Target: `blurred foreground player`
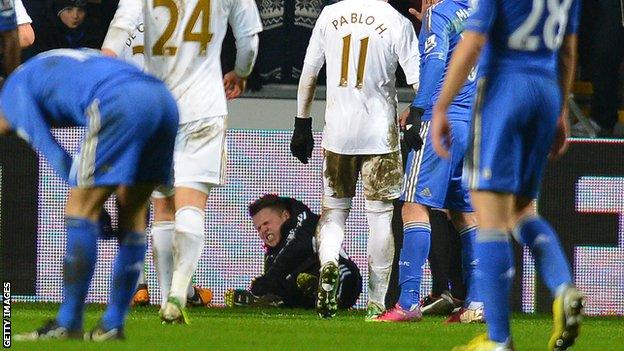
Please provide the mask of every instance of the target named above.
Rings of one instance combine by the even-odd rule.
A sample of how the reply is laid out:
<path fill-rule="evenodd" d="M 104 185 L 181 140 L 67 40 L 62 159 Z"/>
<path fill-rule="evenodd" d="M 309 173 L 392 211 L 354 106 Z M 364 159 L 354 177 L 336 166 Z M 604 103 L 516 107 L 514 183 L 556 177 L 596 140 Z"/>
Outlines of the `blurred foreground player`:
<path fill-rule="evenodd" d="M 369 277 L 369 296 L 367 304 L 367 321 L 384 312 L 394 253 L 394 242 L 391 225 L 394 207 L 392 201 L 400 196 L 403 170 L 399 142 L 399 130 L 397 120 L 397 99 L 395 71 L 400 63 L 406 73 L 408 84 L 418 83 L 419 59 L 416 35 L 411 23 L 384 1 L 370 0 L 345 0 L 324 8 L 317 21 L 310 39 L 298 88 L 297 113 L 290 147 L 292 154 L 305 164 L 311 156 L 314 143 L 312 132 L 310 110 L 320 69 L 325 63 L 327 74 L 327 103 L 322 145 L 324 151 L 322 212 L 317 235 L 317 240 L 321 269 L 318 296 L 317 313 L 324 318 L 334 317 L 337 307 L 336 300 L 339 254 L 344 237 L 346 220 L 349 214 L 358 178 L 361 173 L 364 191 L 366 215 L 369 231 L 367 244 Z"/>
<path fill-rule="evenodd" d="M 71 187 L 66 207 L 67 244 L 63 272 L 63 300 L 56 318 L 34 332 L 20 335 L 17 339 L 83 338 L 83 327 L 84 303 L 95 267 L 97 252 L 97 240 L 103 233 L 98 222 L 104 203 L 112 194 L 116 194 L 119 212 L 118 251 L 113 267 L 111 289 L 108 305 L 98 325 L 84 337 L 96 341 L 124 338 L 123 325 L 145 256 L 145 220 L 149 196 L 157 185 L 169 182 L 178 117 L 176 103 L 164 84 L 156 78 L 145 74 L 130 64 L 101 56 L 98 51 L 58 49 L 36 56 L 9 77 L 0 96 L 0 131 L 4 133 L 13 130 L 43 154 L 55 170 Z M 53 137 L 50 128 L 84 126 L 86 130 L 78 155 L 72 159 Z"/>
<path fill-rule="evenodd" d="M 163 79 L 174 95 L 180 109 L 180 122 L 174 155 L 174 188 L 160 188 L 153 194 L 154 220 L 151 233 L 157 274 L 162 295 L 166 300 L 158 313 L 165 323 L 188 323 L 185 307 L 191 279 L 199 263 L 205 242 L 205 207 L 211 188 L 225 184 L 226 152 L 227 99 L 234 99 L 244 92 L 247 78 L 252 70 L 258 50 L 258 34 L 262 28 L 255 0 L 121 0 L 101 50 L 110 56 L 118 56 L 123 50 L 127 38 L 143 19 L 144 25 L 144 58 L 147 71 Z M 221 47 L 229 24 L 232 28 L 237 48 L 235 69 L 223 75 L 220 60 Z"/>
<path fill-rule="evenodd" d="M 542 277 L 555 299 L 553 304 L 554 330 L 548 345 L 548 350 L 565 350 L 573 344 L 579 332 L 583 309 L 583 297 L 574 286 L 570 267 L 554 230 L 545 220 L 535 214 L 532 203 L 536 197 L 548 156 L 559 156 L 565 152 L 569 133 L 566 98 L 570 92 L 576 60 L 579 0 L 552 1 L 548 0 L 520 1 L 480 0 L 468 21 L 464 36 L 454 53 L 442 91 L 434 109 L 432 138 L 437 154 L 448 159 L 452 142 L 447 111 L 483 50 L 479 63 L 480 76 L 474 112 L 472 147 L 467 157 L 467 175 L 479 226 L 475 248 L 479 275 L 477 283 L 480 297 L 484 300 L 488 332 L 456 350 L 512 350 L 509 297 L 514 271 L 513 254 L 510 239 L 512 233 L 519 242 L 530 248 Z"/>
<path fill-rule="evenodd" d="M 249 205 L 249 213 L 260 238 L 265 248 L 265 258 L 264 273 L 252 281 L 250 291 L 240 290 L 232 290 L 226 293 L 226 305 L 264 304 L 283 305 L 287 307 L 314 308 L 316 299 L 320 266 L 314 238 L 319 220 L 319 216 L 311 211 L 305 204 L 293 198 L 280 197 L 271 193 L 260 198 Z M 339 271 L 337 301 L 339 308 L 350 308 L 355 304 L 362 290 L 362 277 L 356 264 L 341 250 L 338 265 Z"/>

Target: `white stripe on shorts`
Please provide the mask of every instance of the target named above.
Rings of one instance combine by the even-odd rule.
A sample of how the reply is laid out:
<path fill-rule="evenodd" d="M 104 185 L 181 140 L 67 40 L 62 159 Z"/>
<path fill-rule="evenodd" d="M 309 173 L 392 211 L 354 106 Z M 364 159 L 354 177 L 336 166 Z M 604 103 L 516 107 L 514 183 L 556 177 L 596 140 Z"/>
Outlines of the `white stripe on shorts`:
<path fill-rule="evenodd" d="M 405 200 L 412 203 L 415 199 L 416 187 L 420 171 L 422 161 L 425 149 L 427 146 L 427 136 L 430 125 L 430 120 L 421 122 L 420 136 L 423 141 L 423 144 L 420 150 L 418 150 L 414 156 L 412 164 L 411 163 L 410 168 L 407 172 L 405 177 L 404 192 L 406 193 Z"/>
<path fill-rule="evenodd" d="M 99 100 L 95 99 L 89 106 L 86 111 L 87 119 L 87 130 L 84 143 L 83 142 L 79 157 L 79 166 L 77 176 L 77 185 L 82 188 L 92 186 L 94 182 L 95 164 L 96 152 L 98 141 L 98 137 L 101 127 L 101 115 L 99 109 Z"/>

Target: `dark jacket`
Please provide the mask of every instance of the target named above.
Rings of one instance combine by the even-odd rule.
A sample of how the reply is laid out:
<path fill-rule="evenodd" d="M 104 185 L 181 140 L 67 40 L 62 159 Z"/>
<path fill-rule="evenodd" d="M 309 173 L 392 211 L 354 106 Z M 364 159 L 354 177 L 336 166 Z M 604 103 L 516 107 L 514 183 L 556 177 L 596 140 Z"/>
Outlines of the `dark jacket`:
<path fill-rule="evenodd" d="M 320 267 L 318 255 L 315 249 L 315 233 L 319 220 L 319 216 L 311 211 L 305 204 L 292 198 L 283 198 L 291 217 L 281 227 L 281 241 L 274 248 L 266 248 L 264 274 L 253 281 L 251 285 L 251 291 L 254 295 L 261 296 L 269 294 L 280 296 L 283 300 L 286 306 L 309 308 L 314 307 L 317 289 L 307 290 L 298 286 L 297 279 L 300 273 L 305 273 L 318 278 Z M 357 265 L 349 259 L 345 252 L 341 250 L 338 264 L 341 268 L 341 294 L 338 298 L 340 308 L 349 308 L 355 303 L 361 292 L 362 286 L 362 279 Z"/>
<path fill-rule="evenodd" d="M 320 267 L 318 256 L 315 252 L 313 247 L 316 228 L 319 220 L 319 215 L 315 214 L 304 203 L 292 198 L 283 198 L 287 203 L 287 209 L 290 214 L 290 218 L 282 225 L 281 232 L 281 240 L 279 244 L 272 248 L 268 248 L 265 255 L 264 274 L 263 276 L 271 280 L 287 279 L 291 277 L 296 278 L 298 274 L 304 272 L 317 275 Z"/>

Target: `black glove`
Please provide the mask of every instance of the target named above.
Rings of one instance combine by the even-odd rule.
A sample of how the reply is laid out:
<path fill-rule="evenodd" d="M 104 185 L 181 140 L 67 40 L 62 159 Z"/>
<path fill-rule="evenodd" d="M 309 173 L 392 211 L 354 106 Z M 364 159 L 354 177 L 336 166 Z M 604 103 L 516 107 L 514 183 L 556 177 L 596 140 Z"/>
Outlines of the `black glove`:
<path fill-rule="evenodd" d="M 403 138 L 405 143 L 407 147 L 416 151 L 420 150 L 423 144 L 423 140 L 420 136 L 421 120 L 424 110 L 410 105 L 410 110 L 409 115 L 406 121 L 406 126 L 403 132 Z"/>
<path fill-rule="evenodd" d="M 299 159 L 302 163 L 307 164 L 312 155 L 312 151 L 314 146 L 314 141 L 311 128 L 312 124 L 312 118 L 297 118 L 295 120 L 295 126 L 291 140 L 290 148 L 292 155 Z"/>

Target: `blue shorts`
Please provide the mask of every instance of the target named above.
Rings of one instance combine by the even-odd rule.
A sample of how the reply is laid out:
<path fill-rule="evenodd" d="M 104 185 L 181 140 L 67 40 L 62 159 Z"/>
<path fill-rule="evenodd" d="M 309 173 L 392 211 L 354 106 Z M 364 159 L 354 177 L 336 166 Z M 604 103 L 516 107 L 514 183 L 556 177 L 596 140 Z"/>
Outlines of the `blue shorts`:
<path fill-rule="evenodd" d="M 433 208 L 442 208 L 462 212 L 473 212 L 468 191 L 462 184 L 463 161 L 467 146 L 470 127 L 470 121 L 464 121 L 450 120 L 451 134 L 451 159 L 440 158 L 434 151 L 429 130 L 431 121 L 425 121 L 421 123 L 421 136 L 424 142 L 420 151 L 410 151 L 408 157 L 401 200 L 420 204 Z"/>
<path fill-rule="evenodd" d="M 135 81 L 121 84 L 105 92 L 97 94 L 85 112 L 87 124 L 85 136 L 78 154 L 74 157 L 69 177 L 69 186 L 85 188 L 96 186 L 131 185 L 141 183 L 170 184 L 174 145 L 178 126 L 178 112 L 176 102 L 164 84 L 152 81 Z"/>
<path fill-rule="evenodd" d="M 491 78 L 481 79 L 478 85 L 471 145 L 466 157 L 466 179 L 470 189 L 508 193 L 536 199 L 548 155 L 552 144 L 561 107 L 561 95 L 558 82 L 552 78 L 525 74 L 504 74 Z"/>

